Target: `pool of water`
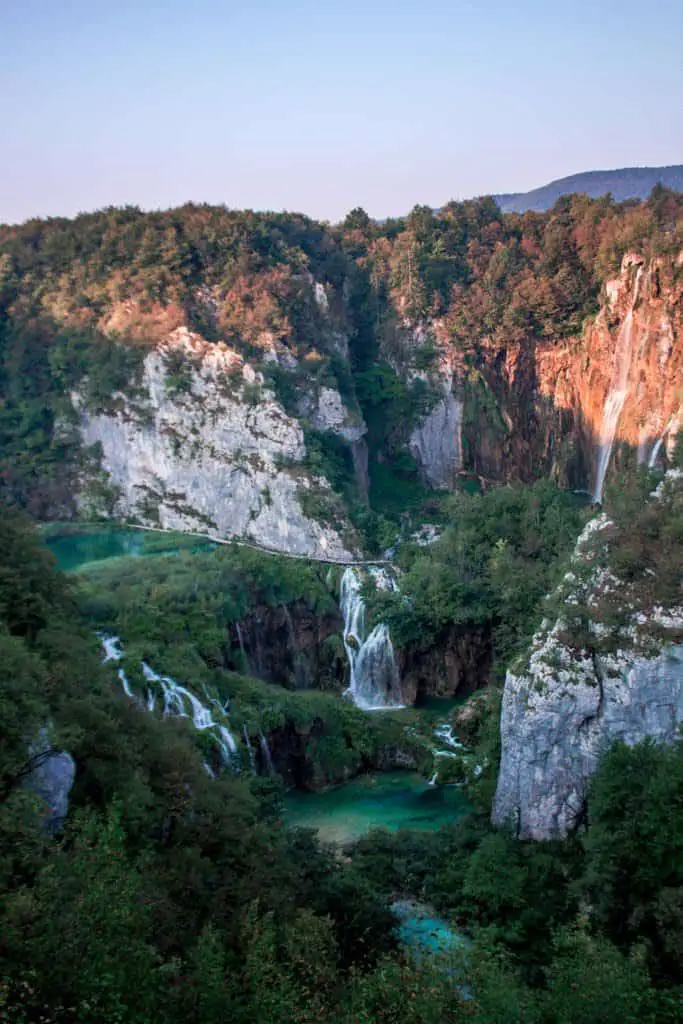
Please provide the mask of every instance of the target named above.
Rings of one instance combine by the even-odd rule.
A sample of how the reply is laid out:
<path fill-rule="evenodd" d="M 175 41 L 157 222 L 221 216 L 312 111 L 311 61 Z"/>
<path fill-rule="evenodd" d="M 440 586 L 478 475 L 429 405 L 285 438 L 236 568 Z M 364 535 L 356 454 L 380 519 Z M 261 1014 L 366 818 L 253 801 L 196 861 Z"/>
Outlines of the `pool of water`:
<path fill-rule="evenodd" d="M 467 696 L 445 697 L 420 696 L 415 705 L 416 710 L 427 713 L 431 716 L 444 718 L 448 716 L 450 712 L 464 704 L 468 698 Z"/>
<path fill-rule="evenodd" d="M 103 529 L 97 530 L 85 530 L 81 532 L 70 532 L 46 537 L 45 543 L 55 557 L 60 568 L 66 572 L 77 571 L 92 564 L 123 557 L 142 557 L 176 553 L 181 550 L 197 551 L 211 549 L 216 546 L 209 541 L 176 534 L 166 535 L 130 529 Z"/>
<path fill-rule="evenodd" d="M 391 908 L 399 919 L 399 924 L 396 934 L 401 943 L 419 958 L 423 954 L 445 955 L 467 947 L 470 941 L 452 929 L 443 918 L 439 917 L 431 907 L 414 900 L 402 900 L 391 903 Z"/>
<path fill-rule="evenodd" d="M 430 786 L 419 774 L 408 772 L 388 772 L 361 776 L 346 784 L 318 793 L 291 792 L 285 796 L 285 817 L 290 824 L 316 829 L 322 841 L 341 845 L 354 841 L 374 828 L 383 828 L 393 831 L 403 828 L 435 830 L 444 825 L 449 824 L 468 813 L 469 805 L 460 791 L 454 787 Z"/>

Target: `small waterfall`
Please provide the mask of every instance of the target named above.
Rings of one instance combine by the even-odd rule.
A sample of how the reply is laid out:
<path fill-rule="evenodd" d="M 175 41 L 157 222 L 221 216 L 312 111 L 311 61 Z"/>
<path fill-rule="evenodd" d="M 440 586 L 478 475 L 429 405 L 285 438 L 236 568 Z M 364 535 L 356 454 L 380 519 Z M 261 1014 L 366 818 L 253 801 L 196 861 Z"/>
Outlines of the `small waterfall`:
<path fill-rule="evenodd" d="M 104 633 L 97 633 L 105 652 L 102 664 L 112 661 L 119 662 L 123 655 L 120 638 L 115 636 Z M 124 692 L 127 697 L 138 702 L 138 699 L 131 688 L 125 672 L 123 668 L 119 667 L 117 673 Z"/>
<path fill-rule="evenodd" d="M 110 635 L 103 633 L 97 633 L 100 639 L 105 652 L 105 656 L 102 663 L 106 663 L 111 660 L 119 662 L 122 657 L 121 641 L 119 637 Z"/>
<path fill-rule="evenodd" d="M 259 742 L 261 750 L 269 775 L 275 775 L 275 770 L 273 764 L 268 742 L 262 731 L 259 731 Z"/>
<path fill-rule="evenodd" d="M 160 685 L 164 702 L 163 715 L 171 717 L 188 717 L 187 705 L 189 704 L 191 718 L 196 731 L 215 730 L 215 737 L 224 763 L 228 763 L 237 752 L 237 745 L 228 728 L 222 723 L 215 721 L 210 707 L 204 704 L 190 691 L 168 676 L 160 676 L 151 669 L 147 663 L 142 662 L 142 670 L 146 680 Z M 221 708 L 220 702 L 215 698 L 210 701 Z"/>
<path fill-rule="evenodd" d="M 243 657 L 243 663 L 248 674 L 251 674 L 251 669 L 250 660 L 246 652 L 240 621 L 235 623 L 235 627 L 241 653 Z"/>
<path fill-rule="evenodd" d="M 669 420 L 661 436 L 655 443 L 652 452 L 648 461 L 648 468 L 652 469 L 655 468 L 658 457 L 663 445 L 666 443 L 667 456 L 671 457 L 670 446 L 670 441 L 673 435 L 675 446 L 675 438 L 678 427 L 678 420 L 674 414 Z"/>
<path fill-rule="evenodd" d="M 365 607 L 361 594 L 361 582 L 358 573 L 352 568 L 347 568 L 342 576 L 340 605 L 344 620 L 344 632 L 343 641 L 349 664 L 350 674 L 348 694 L 356 705 L 365 710 L 374 710 L 403 707 L 401 688 L 393 647 L 388 628 L 385 624 L 378 624 L 366 638 L 365 631 Z M 393 581 L 382 570 L 374 570 L 372 574 L 380 586 L 395 588 Z"/>
<path fill-rule="evenodd" d="M 605 479 L 610 459 L 618 424 L 628 391 L 628 380 L 632 355 L 634 310 L 638 296 L 639 283 L 642 269 L 639 265 L 636 275 L 631 303 L 620 329 L 615 350 L 612 383 L 605 402 L 599 442 L 595 487 L 592 501 L 601 504 Z"/>
<path fill-rule="evenodd" d="M 126 696 L 132 699 L 136 699 L 131 689 L 125 673 L 123 669 L 119 667 L 118 672 L 118 676 L 121 682 L 124 692 Z"/>
<path fill-rule="evenodd" d="M 224 764 L 232 763 L 232 759 L 237 753 L 237 745 L 226 724 L 215 720 L 210 707 L 204 704 L 189 690 L 176 682 L 171 677 L 158 675 L 145 661 L 141 665 L 144 678 L 151 685 L 147 688 L 145 706 L 148 711 L 153 711 L 155 704 L 155 688 L 160 688 L 163 700 L 163 716 L 191 718 L 194 726 L 198 731 L 212 730 Z M 98 634 L 102 643 L 105 654 L 103 662 L 121 660 L 123 653 L 120 638 L 104 634 Z M 119 668 L 118 675 L 126 696 L 141 704 L 140 698 L 133 692 L 123 669 Z M 217 698 L 211 697 L 207 694 L 208 702 L 217 707 L 223 717 L 227 717 L 227 703 L 223 706 Z"/>
<path fill-rule="evenodd" d="M 253 749 L 245 723 L 243 726 L 242 732 L 246 748 L 248 752 L 249 760 L 252 774 L 256 775 L 257 771 Z"/>

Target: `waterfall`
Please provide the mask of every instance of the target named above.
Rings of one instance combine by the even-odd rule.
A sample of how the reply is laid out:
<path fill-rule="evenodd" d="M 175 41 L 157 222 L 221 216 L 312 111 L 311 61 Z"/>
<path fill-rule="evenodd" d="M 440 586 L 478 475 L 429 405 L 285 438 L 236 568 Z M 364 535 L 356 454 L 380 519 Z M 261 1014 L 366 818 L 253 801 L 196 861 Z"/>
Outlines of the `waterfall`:
<path fill-rule="evenodd" d="M 190 691 L 168 676 L 159 676 L 144 660 L 141 665 L 144 678 L 148 683 L 160 688 L 163 700 L 163 716 L 191 718 L 196 731 L 211 730 L 218 746 L 224 764 L 232 763 L 232 759 L 237 753 L 237 745 L 226 724 L 215 720 L 210 707 L 204 704 Z M 123 655 L 120 638 L 104 634 L 99 634 L 105 653 L 103 663 L 110 661 L 120 661 Z M 126 695 L 137 702 L 142 703 L 133 692 L 123 669 L 119 667 L 118 676 Z M 145 705 L 148 711 L 153 711 L 155 704 L 155 688 L 151 685 L 147 688 Z M 227 703 L 223 706 L 217 698 L 211 697 L 207 694 L 208 702 L 218 708 L 222 716 L 227 717 Z"/>
<path fill-rule="evenodd" d="M 104 649 L 105 655 L 102 662 L 105 663 L 111 660 L 120 661 L 122 656 L 121 642 L 119 637 L 102 633 L 97 634 L 101 641 Z"/>
<path fill-rule="evenodd" d="M 346 568 L 341 583 L 340 605 L 344 620 L 344 630 L 343 641 L 349 664 L 350 675 L 347 693 L 356 705 L 365 710 L 374 710 L 403 707 L 401 688 L 393 647 L 388 628 L 385 624 L 378 624 L 366 638 L 365 631 L 365 606 L 361 594 L 361 581 L 356 569 Z M 373 570 L 372 574 L 380 586 L 396 588 L 393 582 L 382 570 Z"/>
<path fill-rule="evenodd" d="M 665 435 L 662 435 L 655 443 L 652 452 L 648 461 L 648 468 L 652 469 L 655 468 L 656 462 L 661 448 L 665 438 Z"/>
<path fill-rule="evenodd" d="M 259 742 L 263 756 L 269 775 L 275 774 L 275 770 L 273 764 L 269 745 L 267 739 L 261 730 L 259 732 Z"/>
<path fill-rule="evenodd" d="M 164 704 L 163 715 L 170 717 L 188 717 L 187 705 L 189 704 L 190 714 L 196 731 L 215 730 L 214 735 L 224 763 L 228 763 L 237 752 L 237 745 L 227 726 L 215 720 L 210 707 L 204 704 L 190 691 L 168 676 L 160 676 L 143 661 L 142 666 L 143 675 L 148 682 L 158 683 L 161 687 Z M 209 698 L 210 702 L 226 713 L 216 698 Z"/>
<path fill-rule="evenodd" d="M 104 649 L 105 655 L 102 660 L 102 664 L 112 661 L 119 662 L 123 655 L 120 638 L 115 636 L 104 633 L 97 633 Z M 125 672 L 123 668 L 119 666 L 117 674 L 125 694 L 128 698 L 138 701 L 131 688 Z"/>
<path fill-rule="evenodd" d="M 593 501 L 601 504 L 604 484 L 619 420 L 627 394 L 632 352 L 634 309 L 637 301 L 639 284 L 642 269 L 639 265 L 636 275 L 631 303 L 620 329 L 615 350 L 612 383 L 606 398 L 600 434 L 595 486 L 593 494 Z"/>
<path fill-rule="evenodd" d="M 128 698 L 135 699 L 134 695 L 131 689 L 125 673 L 123 669 L 119 667 L 118 672 L 118 676 L 121 682 L 123 690 Z"/>
<path fill-rule="evenodd" d="M 250 765 L 253 774 L 256 775 L 257 773 L 254 754 L 249 735 L 245 724 L 242 731 L 245 744 L 248 753 Z"/>
<path fill-rule="evenodd" d="M 243 657 L 243 665 L 247 673 L 251 675 L 251 668 L 250 661 L 245 648 L 241 626 L 239 621 L 235 623 L 236 632 L 238 639 L 240 650 Z"/>
<path fill-rule="evenodd" d="M 675 439 L 678 428 L 678 420 L 675 414 L 669 420 L 661 436 L 655 443 L 652 452 L 648 461 L 648 468 L 652 469 L 655 468 L 658 457 L 663 444 L 667 441 L 667 454 L 670 459 L 673 452 L 670 451 L 670 440 L 673 436 L 675 446 Z"/>

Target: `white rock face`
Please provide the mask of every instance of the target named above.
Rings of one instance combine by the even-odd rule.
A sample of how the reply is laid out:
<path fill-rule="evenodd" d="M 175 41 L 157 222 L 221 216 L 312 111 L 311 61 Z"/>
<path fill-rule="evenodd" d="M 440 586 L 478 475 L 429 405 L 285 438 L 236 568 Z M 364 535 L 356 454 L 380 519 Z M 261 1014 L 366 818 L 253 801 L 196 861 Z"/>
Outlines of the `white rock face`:
<path fill-rule="evenodd" d="M 536 690 L 538 676 L 533 667 L 521 677 L 509 672 L 506 678 L 501 720 L 502 756 L 493 812 L 494 824 L 511 823 L 521 838 L 546 839 L 564 836 L 580 821 L 590 776 L 595 772 L 601 754 L 617 739 L 631 746 L 648 736 L 663 742 L 672 742 L 683 722 L 683 645 L 670 645 L 656 658 L 630 657 L 595 659 L 594 665 L 586 659 L 576 664 L 574 675 L 559 676 L 552 685 Z"/>
<path fill-rule="evenodd" d="M 352 558 L 337 532 L 305 517 L 297 497 L 298 488 L 328 488 L 326 480 L 309 478 L 296 464 L 306 455 L 301 424 L 287 415 L 251 367 L 244 365 L 240 356 L 223 344 L 211 345 L 181 327 L 145 358 L 142 385 L 148 396 L 140 405 L 126 400 L 117 414 L 93 415 L 82 409 L 80 429 L 85 444 L 101 443 L 103 454 L 102 465 L 120 492 L 116 514 L 153 524 L 155 517 L 150 508 L 157 510 L 158 522 L 163 528 L 197 530 L 221 537 L 241 537 L 270 548 L 298 554 Z M 165 357 L 174 352 L 181 354 L 194 364 L 189 391 L 167 395 Z"/>
<path fill-rule="evenodd" d="M 453 394 L 451 380 L 449 376 L 444 380 L 442 397 L 411 435 L 409 441 L 410 452 L 419 464 L 426 483 L 437 489 L 450 489 L 454 487 L 456 475 L 462 464 L 462 454 L 461 433 L 463 405 Z"/>
<path fill-rule="evenodd" d="M 566 646 L 566 625 L 561 619 L 552 624 L 545 620 L 533 641 L 528 664 L 523 673 L 507 672 L 501 717 L 502 756 L 492 816 L 495 824 L 511 824 L 520 837 L 540 840 L 564 836 L 582 820 L 589 781 L 603 753 L 617 739 L 631 746 L 648 736 L 660 742 L 673 742 L 683 721 L 683 645 L 647 635 L 649 624 L 679 635 L 683 622 L 682 610 L 653 608 L 648 616 L 640 613 L 625 617 L 620 635 L 633 641 L 631 648 L 617 651 L 614 655 L 596 654 Z M 569 609 L 580 600 L 592 607 L 596 593 L 618 592 L 621 583 L 606 569 L 596 568 L 586 587 L 572 571 L 565 576 L 565 602 Z M 577 545 L 576 572 L 589 556 L 583 550 L 592 535 L 610 526 L 604 515 L 588 523 Z M 604 634 L 605 627 L 599 621 L 590 625 L 597 638 Z"/>
<path fill-rule="evenodd" d="M 366 432 L 366 427 L 359 413 L 356 417 L 345 407 L 340 392 L 336 389 L 328 387 L 321 387 L 318 394 L 316 408 L 312 411 L 311 422 L 314 428 L 321 431 L 330 430 L 352 443 L 359 440 Z"/>

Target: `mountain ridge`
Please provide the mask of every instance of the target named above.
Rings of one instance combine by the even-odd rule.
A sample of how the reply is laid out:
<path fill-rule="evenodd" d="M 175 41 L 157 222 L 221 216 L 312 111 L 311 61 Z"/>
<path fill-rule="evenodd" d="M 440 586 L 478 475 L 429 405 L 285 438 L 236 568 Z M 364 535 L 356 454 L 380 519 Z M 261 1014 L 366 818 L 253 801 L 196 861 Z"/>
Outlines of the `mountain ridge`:
<path fill-rule="evenodd" d="M 527 211 L 544 212 L 551 208 L 560 196 L 573 193 L 583 193 L 595 199 L 610 192 L 616 201 L 631 199 L 646 199 L 656 183 L 679 192 L 683 189 L 683 164 L 654 167 L 631 167 L 580 172 L 557 179 L 531 190 L 524 192 L 493 194 L 493 198 L 504 212 L 522 213 Z"/>

